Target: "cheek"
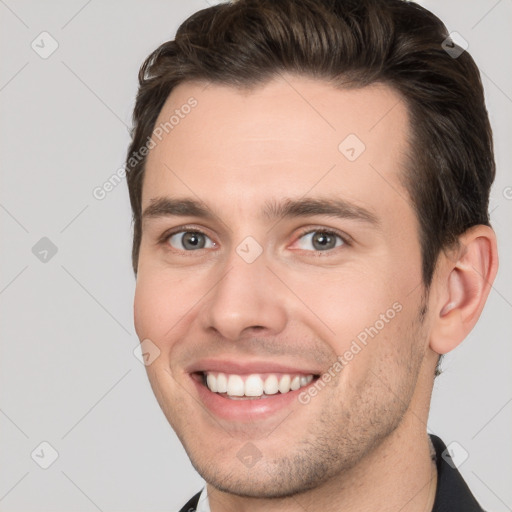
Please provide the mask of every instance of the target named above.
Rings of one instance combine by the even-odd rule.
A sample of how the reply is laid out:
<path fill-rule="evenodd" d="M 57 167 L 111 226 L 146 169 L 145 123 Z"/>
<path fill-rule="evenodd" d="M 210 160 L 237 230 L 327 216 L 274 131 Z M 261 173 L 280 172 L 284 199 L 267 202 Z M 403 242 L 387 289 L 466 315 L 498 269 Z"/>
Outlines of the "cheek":
<path fill-rule="evenodd" d="M 177 320 L 176 318 L 179 313 L 178 303 L 180 302 L 181 293 L 177 293 L 176 288 L 172 283 L 164 279 L 159 275 L 142 272 L 138 275 L 134 301 L 134 322 L 136 331 L 140 340 L 148 338 L 156 343 L 160 344 L 164 342 L 165 335 Z"/>
<path fill-rule="evenodd" d="M 162 306 L 162 297 L 160 291 L 154 288 L 144 275 L 139 271 L 135 292 L 134 301 L 134 319 L 135 329 L 140 340 L 147 338 L 154 339 L 154 327 L 159 323 L 157 319 L 160 317 L 159 312 Z"/>
<path fill-rule="evenodd" d="M 148 338 L 161 347 L 172 344 L 172 341 L 186 332 L 189 323 L 201 303 L 200 299 L 205 293 L 208 288 L 206 280 L 192 275 L 188 272 L 177 272 L 167 269 L 142 267 L 138 275 L 134 299 L 134 324 L 139 339 Z"/>
<path fill-rule="evenodd" d="M 398 295 L 380 272 L 375 275 L 359 270 L 346 270 L 340 271 L 332 270 L 328 272 L 312 276 L 308 279 L 297 282 L 294 289 L 299 297 L 304 297 L 304 301 L 308 307 L 315 315 L 317 324 L 326 327 L 326 339 L 330 340 L 337 354 L 341 354 L 355 337 L 360 336 L 364 341 L 364 333 L 378 321 L 377 327 L 381 327 L 380 315 L 392 308 L 397 299 Z M 390 316 L 394 314 L 392 309 Z"/>
<path fill-rule="evenodd" d="M 409 292 L 411 288 L 401 279 L 380 267 L 375 266 L 373 272 L 352 269 L 346 272 L 334 272 L 318 274 L 312 279 L 295 281 L 297 294 L 305 299 L 308 308 L 315 313 L 311 325 L 312 329 L 321 334 L 326 343 L 330 345 L 333 355 L 332 373 L 338 376 L 342 375 L 342 379 L 335 379 L 332 385 L 337 386 L 343 383 L 352 387 L 355 393 L 362 393 L 368 382 L 376 378 L 374 374 L 380 374 L 384 366 L 396 369 L 382 381 L 388 382 L 390 389 L 394 389 L 404 379 L 403 370 L 411 359 L 412 340 L 410 330 L 416 316 L 416 310 L 413 305 L 417 297 Z M 336 359 L 342 366 L 336 365 Z"/>

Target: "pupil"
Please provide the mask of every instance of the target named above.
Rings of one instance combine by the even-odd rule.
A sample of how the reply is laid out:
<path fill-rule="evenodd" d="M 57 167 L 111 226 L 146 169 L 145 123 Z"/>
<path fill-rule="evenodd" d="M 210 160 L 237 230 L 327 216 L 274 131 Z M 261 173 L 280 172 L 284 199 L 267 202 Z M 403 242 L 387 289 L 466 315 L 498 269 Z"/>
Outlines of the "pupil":
<path fill-rule="evenodd" d="M 328 245 L 332 245 L 332 243 L 334 239 L 335 238 L 325 233 L 320 233 L 318 234 L 317 234 L 313 237 L 313 241 L 319 244 L 321 248 L 325 249 Z"/>
<path fill-rule="evenodd" d="M 185 233 L 183 236 L 183 244 L 185 247 L 189 246 L 193 248 L 203 248 L 204 246 L 204 239 L 202 240 L 198 237 L 200 237 L 200 233 Z"/>

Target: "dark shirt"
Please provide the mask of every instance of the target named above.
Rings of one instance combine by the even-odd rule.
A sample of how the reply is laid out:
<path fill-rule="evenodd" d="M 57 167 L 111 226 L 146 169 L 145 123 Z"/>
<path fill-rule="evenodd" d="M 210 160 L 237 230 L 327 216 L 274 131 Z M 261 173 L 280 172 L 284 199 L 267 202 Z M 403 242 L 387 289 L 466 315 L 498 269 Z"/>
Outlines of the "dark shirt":
<path fill-rule="evenodd" d="M 436 462 L 438 474 L 436 494 L 432 512 L 484 512 L 472 494 L 462 477 L 459 471 L 448 462 L 450 458 L 447 452 L 443 455 L 447 447 L 440 438 L 434 435 L 430 435 L 434 447 L 436 452 Z M 200 494 L 199 492 L 182 508 L 180 512 L 195 512 Z"/>

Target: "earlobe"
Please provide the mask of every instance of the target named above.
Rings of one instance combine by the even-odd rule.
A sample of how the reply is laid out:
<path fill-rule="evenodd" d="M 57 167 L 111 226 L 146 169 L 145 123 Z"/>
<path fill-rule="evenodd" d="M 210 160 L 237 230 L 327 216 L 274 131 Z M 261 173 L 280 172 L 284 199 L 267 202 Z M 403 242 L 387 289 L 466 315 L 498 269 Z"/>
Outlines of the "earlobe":
<path fill-rule="evenodd" d="M 457 251 L 456 257 L 451 259 L 442 254 L 440 256 L 440 272 L 436 275 L 437 299 L 433 305 L 434 314 L 430 340 L 430 349 L 439 354 L 444 354 L 456 348 L 470 332 L 476 323 L 483 309 L 498 269 L 498 262 L 496 238 L 494 231 L 489 226 L 477 225 L 467 230 L 460 238 L 460 247 Z"/>

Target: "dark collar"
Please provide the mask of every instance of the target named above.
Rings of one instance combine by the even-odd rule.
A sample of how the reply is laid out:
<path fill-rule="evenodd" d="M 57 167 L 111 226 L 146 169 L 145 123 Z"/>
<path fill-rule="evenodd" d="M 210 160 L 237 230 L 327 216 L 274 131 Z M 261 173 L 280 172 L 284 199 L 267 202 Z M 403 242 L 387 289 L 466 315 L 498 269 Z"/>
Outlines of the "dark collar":
<path fill-rule="evenodd" d="M 432 512 L 484 512 L 474 497 L 457 469 L 450 464 L 451 458 L 442 440 L 438 437 L 434 435 L 430 435 L 434 447 L 436 452 L 436 462 L 438 474 L 437 485 L 435 500 Z M 200 491 L 191 499 L 185 505 L 180 512 L 195 512 L 200 495 Z"/>
<path fill-rule="evenodd" d="M 436 452 L 436 460 L 438 475 L 437 486 L 435 500 L 432 512 L 484 512 L 472 494 L 460 473 L 452 464 L 452 460 L 446 446 L 440 438 L 431 434 L 430 436 Z"/>
<path fill-rule="evenodd" d="M 201 491 L 200 491 L 187 502 L 180 511 L 181 512 L 195 512 L 197 507 Z"/>

